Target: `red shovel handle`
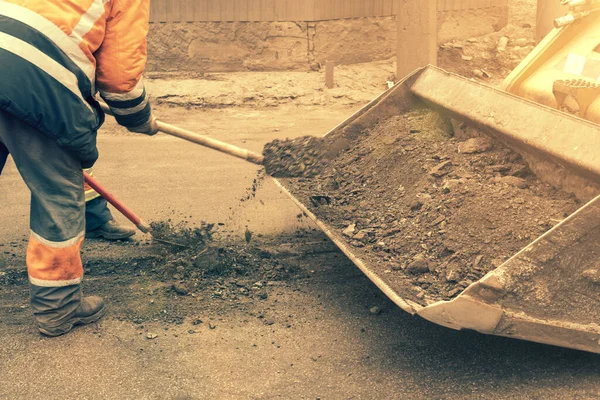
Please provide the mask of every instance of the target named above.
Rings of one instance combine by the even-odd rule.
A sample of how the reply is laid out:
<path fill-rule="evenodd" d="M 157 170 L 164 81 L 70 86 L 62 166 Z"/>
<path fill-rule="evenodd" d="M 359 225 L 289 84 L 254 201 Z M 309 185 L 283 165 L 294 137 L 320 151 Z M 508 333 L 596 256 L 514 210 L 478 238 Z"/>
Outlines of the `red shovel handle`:
<path fill-rule="evenodd" d="M 112 205 L 137 227 L 141 231 L 145 233 L 149 233 L 151 227 L 147 224 L 112 194 L 102 187 L 98 181 L 97 181 L 86 172 L 84 170 L 84 178 L 86 183 L 105 199 Z"/>

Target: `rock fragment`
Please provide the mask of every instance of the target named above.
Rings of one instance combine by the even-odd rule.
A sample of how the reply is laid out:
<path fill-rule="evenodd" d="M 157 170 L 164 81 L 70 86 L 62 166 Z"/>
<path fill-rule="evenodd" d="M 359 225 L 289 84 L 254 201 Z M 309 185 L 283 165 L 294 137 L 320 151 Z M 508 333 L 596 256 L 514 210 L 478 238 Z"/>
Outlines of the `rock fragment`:
<path fill-rule="evenodd" d="M 417 211 L 421 209 L 423 205 L 423 202 L 419 201 L 414 201 L 416 202 L 412 203 L 410 207 L 411 211 Z"/>
<path fill-rule="evenodd" d="M 504 184 L 522 189 L 527 189 L 528 185 L 526 180 L 515 176 L 505 176 L 501 177 L 498 177 L 494 178 L 494 182 Z"/>
<path fill-rule="evenodd" d="M 349 237 L 350 237 L 354 236 L 356 229 L 356 224 L 350 224 L 342 232 L 344 236 Z"/>
<path fill-rule="evenodd" d="M 449 270 L 446 275 L 446 280 L 449 282 L 456 282 L 460 281 L 461 277 L 460 273 L 458 271 L 454 270 Z"/>
<path fill-rule="evenodd" d="M 416 274 L 429 272 L 429 263 L 426 257 L 422 254 L 417 254 L 413 259 L 411 263 L 407 266 L 407 270 L 411 273 Z"/>
<path fill-rule="evenodd" d="M 431 226 L 435 226 L 442 223 L 446 218 L 446 217 L 442 215 L 442 216 L 439 217 L 431 223 Z"/>
<path fill-rule="evenodd" d="M 450 172 L 450 168 L 453 164 L 449 161 L 444 161 L 429 170 L 429 174 L 435 177 L 442 177 L 449 173 Z"/>
<path fill-rule="evenodd" d="M 594 284 L 600 284 L 600 271 L 596 269 L 588 269 L 583 272 L 582 275 L 585 279 Z"/>
<path fill-rule="evenodd" d="M 493 146 L 491 142 L 486 138 L 480 137 L 478 138 L 471 138 L 464 142 L 459 143 L 458 148 L 459 153 L 468 154 L 472 154 L 483 153 L 491 150 Z"/>
<path fill-rule="evenodd" d="M 189 294 L 189 292 L 187 288 L 184 285 L 175 283 L 171 287 L 171 289 L 177 294 L 181 296 L 185 296 Z"/>
<path fill-rule="evenodd" d="M 512 43 L 513 46 L 517 46 L 522 47 L 526 46 L 529 44 L 529 40 L 525 38 L 521 38 L 514 40 Z"/>
<path fill-rule="evenodd" d="M 367 234 L 365 230 L 362 230 L 357 233 L 357 234 L 353 236 L 353 239 L 356 240 L 362 241 L 367 238 Z"/>
<path fill-rule="evenodd" d="M 375 307 L 371 307 L 369 311 L 370 311 L 370 313 L 374 315 L 378 315 L 381 314 L 381 310 L 382 311 L 380 307 L 374 306 Z"/>
<path fill-rule="evenodd" d="M 508 37 L 504 36 L 500 38 L 498 42 L 497 49 L 498 52 L 503 52 L 505 51 L 509 41 Z"/>

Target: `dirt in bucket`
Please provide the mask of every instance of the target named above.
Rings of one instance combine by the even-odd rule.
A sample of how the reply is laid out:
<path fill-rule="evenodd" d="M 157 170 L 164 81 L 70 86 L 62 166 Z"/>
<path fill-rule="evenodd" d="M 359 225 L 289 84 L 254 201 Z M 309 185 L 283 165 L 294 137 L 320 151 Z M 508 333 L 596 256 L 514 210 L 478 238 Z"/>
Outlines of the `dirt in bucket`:
<path fill-rule="evenodd" d="M 369 267 L 385 278 L 392 288 L 418 301 L 426 297 L 430 300 L 450 299 L 495 268 L 579 207 L 579 202 L 572 196 L 560 191 L 541 181 L 533 174 L 519 154 L 498 142 L 483 136 L 461 141 L 453 137 L 450 123 L 438 114 L 427 109 L 420 109 L 382 121 L 372 129 L 366 130 L 335 158 L 319 168 L 315 175 L 292 179 L 282 179 L 282 183 L 320 219 L 330 226 Z"/>

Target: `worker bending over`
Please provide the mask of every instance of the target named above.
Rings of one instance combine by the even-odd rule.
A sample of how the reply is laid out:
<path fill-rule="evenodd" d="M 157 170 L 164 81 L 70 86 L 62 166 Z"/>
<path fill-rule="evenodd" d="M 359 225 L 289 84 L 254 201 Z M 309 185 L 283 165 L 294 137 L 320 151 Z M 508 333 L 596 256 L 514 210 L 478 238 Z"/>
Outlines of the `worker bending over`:
<path fill-rule="evenodd" d="M 97 159 L 96 134 L 105 117 L 94 97 L 97 90 L 110 107 L 118 123 L 135 132 L 152 135 L 158 131 L 142 80 L 146 59 L 146 37 L 148 30 L 149 0 L 0 0 L 0 154 L 0 172 L 9 151 L 31 193 L 30 236 L 26 259 L 31 290 L 31 304 L 41 333 L 56 336 L 69 332 L 74 326 L 94 322 L 104 315 L 104 303 L 99 297 L 82 297 L 80 286 L 83 272 L 80 250 L 85 234 L 85 201 L 83 168 L 91 168 Z"/>

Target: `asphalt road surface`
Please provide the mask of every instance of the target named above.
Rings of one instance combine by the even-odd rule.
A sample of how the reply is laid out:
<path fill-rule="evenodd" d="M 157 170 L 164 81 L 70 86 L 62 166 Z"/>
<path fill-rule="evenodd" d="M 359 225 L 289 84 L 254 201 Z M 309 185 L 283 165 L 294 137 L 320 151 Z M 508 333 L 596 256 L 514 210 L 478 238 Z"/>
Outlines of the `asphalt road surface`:
<path fill-rule="evenodd" d="M 307 254 L 299 267 L 307 271 L 306 276 L 272 287 L 267 300 L 239 306 L 225 304 L 213 310 L 199 299 L 195 315 L 206 322 L 194 328 L 189 318 L 182 324 L 166 324 L 158 320 L 138 325 L 109 314 L 100 324 L 78 329 L 65 337 L 50 339 L 39 337 L 27 306 L 27 286 L 22 283 L 0 285 L 0 398 L 19 399 L 208 399 L 548 399 L 592 399 L 600 397 L 600 357 L 592 354 L 468 332 L 451 331 L 406 314 L 389 302 L 341 253 Z M 241 207 L 239 201 L 257 173 L 256 166 L 164 135 L 149 138 L 126 134 L 109 124 L 100 138 L 101 159 L 95 170 L 96 177 L 147 220 L 190 217 L 195 221 L 223 222 L 235 233 L 242 233 L 246 226 L 256 232 L 273 235 L 311 226 L 297 220 L 297 208 L 267 180 L 254 201 Z M 198 111 L 161 108 L 160 115 L 167 121 L 258 151 L 271 139 L 323 133 L 343 120 L 352 111 L 347 109 L 293 108 L 261 111 L 243 110 Z M 11 163 L 0 180 L 0 203 L 2 207 L 0 238 L 0 271 L 22 267 L 28 220 L 28 192 Z M 90 277 L 90 288 L 104 288 L 108 306 L 121 307 L 125 301 L 151 301 L 138 282 L 142 277 Z M 86 245 L 94 258 L 111 257 L 115 254 L 140 251 L 134 243 L 110 246 L 102 243 Z M 368 312 L 374 305 L 383 309 L 379 315 Z M 154 332 L 159 336 L 149 340 L 146 333 Z"/>

